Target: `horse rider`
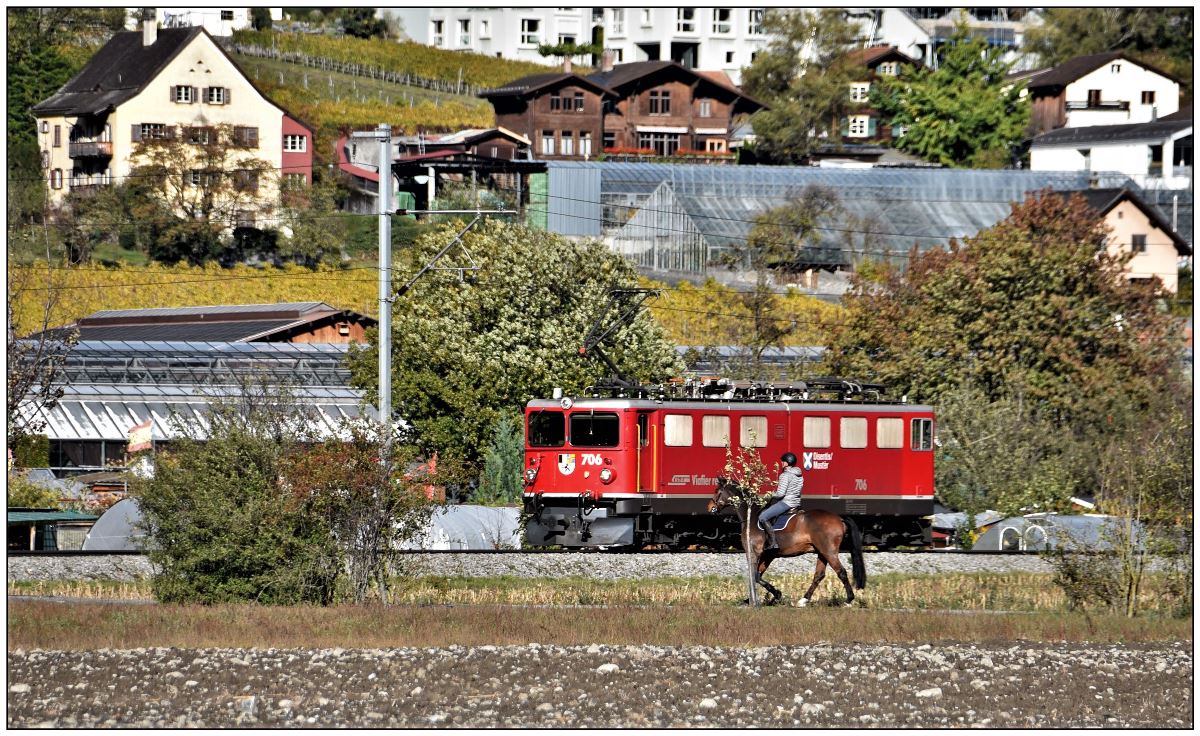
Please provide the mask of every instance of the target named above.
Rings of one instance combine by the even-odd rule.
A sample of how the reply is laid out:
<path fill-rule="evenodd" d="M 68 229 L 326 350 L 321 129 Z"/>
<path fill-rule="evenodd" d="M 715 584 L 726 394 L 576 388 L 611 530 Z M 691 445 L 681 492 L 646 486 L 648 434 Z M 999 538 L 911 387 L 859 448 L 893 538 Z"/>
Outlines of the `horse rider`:
<path fill-rule="evenodd" d="M 804 481 L 801 471 L 797 466 L 797 457 L 793 452 L 787 452 L 780 457 L 783 468 L 780 474 L 776 491 L 772 498 L 773 502 L 760 514 L 758 525 L 767 533 L 769 541 L 765 549 L 778 548 L 776 534 L 772 527 L 772 523 L 775 518 L 800 507 Z"/>

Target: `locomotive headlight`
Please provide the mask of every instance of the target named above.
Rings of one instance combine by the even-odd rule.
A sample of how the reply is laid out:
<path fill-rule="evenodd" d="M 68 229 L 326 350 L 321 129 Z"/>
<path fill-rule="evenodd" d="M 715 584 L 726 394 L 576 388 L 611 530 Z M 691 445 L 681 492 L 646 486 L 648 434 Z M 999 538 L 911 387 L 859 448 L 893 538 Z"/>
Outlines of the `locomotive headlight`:
<path fill-rule="evenodd" d="M 609 484 L 615 479 L 615 472 L 610 468 L 604 468 L 599 472 L 599 477 L 602 483 Z"/>
<path fill-rule="evenodd" d="M 537 477 L 538 471 L 536 467 L 532 467 L 527 469 L 525 473 L 525 478 L 528 483 L 533 483 Z"/>

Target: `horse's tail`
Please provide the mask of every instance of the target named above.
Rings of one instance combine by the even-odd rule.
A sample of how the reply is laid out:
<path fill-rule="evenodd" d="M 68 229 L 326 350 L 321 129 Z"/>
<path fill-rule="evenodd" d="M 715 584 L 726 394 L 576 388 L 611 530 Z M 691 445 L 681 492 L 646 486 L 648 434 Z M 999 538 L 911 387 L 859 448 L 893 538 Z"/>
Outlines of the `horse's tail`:
<path fill-rule="evenodd" d="M 860 529 L 851 517 L 844 517 L 843 521 L 851 533 L 851 539 L 852 543 L 851 552 L 852 570 L 855 587 L 860 590 L 865 588 L 867 581 L 863 551 L 863 538 Z"/>

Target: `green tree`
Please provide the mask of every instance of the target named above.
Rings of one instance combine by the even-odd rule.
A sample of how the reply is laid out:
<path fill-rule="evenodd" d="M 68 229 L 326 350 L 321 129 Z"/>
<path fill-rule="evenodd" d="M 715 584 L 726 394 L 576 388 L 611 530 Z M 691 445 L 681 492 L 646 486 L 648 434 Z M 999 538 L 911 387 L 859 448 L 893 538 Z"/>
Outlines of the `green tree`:
<path fill-rule="evenodd" d="M 1058 424 L 1071 418 L 1104 421 L 1115 402 L 1125 396 L 1144 407 L 1151 397 L 1176 383 L 1180 342 L 1170 316 L 1160 310 L 1160 287 L 1131 284 L 1122 277 L 1123 261 L 1098 249 L 1109 233 L 1081 196 L 1042 192 L 1015 206 L 1006 219 L 959 244 L 911 255 L 908 269 L 884 268 L 877 282 L 857 276 L 844 299 L 844 320 L 833 325 L 826 360 L 830 373 L 875 379 L 916 400 L 936 402 L 953 389 L 967 385 L 977 387 L 989 401 L 1019 395 Z"/>
<path fill-rule="evenodd" d="M 603 52 L 603 45 L 594 43 L 590 44 L 571 43 L 547 44 L 540 44 L 537 49 L 540 56 L 547 57 L 555 57 L 561 61 L 567 58 L 573 58 L 586 55 L 591 56 L 597 56 Z"/>
<path fill-rule="evenodd" d="M 347 35 L 359 38 L 386 37 L 388 30 L 386 21 L 380 18 L 375 18 L 375 8 L 357 7 L 341 9 L 341 16 L 342 28 Z"/>
<path fill-rule="evenodd" d="M 1190 94 L 1193 60 L 1194 26 L 1193 8 L 1186 7 L 1060 7 L 1043 9 L 1043 23 L 1031 26 L 1024 37 L 1024 51 L 1037 54 L 1041 66 L 1054 66 L 1074 57 L 1121 50 L 1130 52 L 1138 58 L 1153 64 L 1178 77 Z"/>
<path fill-rule="evenodd" d="M 240 257 L 241 253 L 224 253 L 230 234 L 245 215 L 273 218 L 273 197 L 264 194 L 277 188 L 278 174 L 267 161 L 252 155 L 257 145 L 228 125 L 178 128 L 169 125 L 156 137 L 145 136 L 133 151 L 130 181 L 135 182 L 137 199 L 131 206 L 136 221 L 145 223 L 150 233 L 149 255 L 156 260 L 171 263 L 182 261 L 198 265 L 222 257 Z"/>
<path fill-rule="evenodd" d="M 767 348 L 779 346 L 797 329 L 797 321 L 785 317 L 784 299 L 774 289 L 787 273 L 837 265 L 843 257 L 839 248 L 826 246 L 821 236 L 821 224 L 831 222 L 844 213 L 837 193 L 829 188 L 810 185 L 783 205 L 756 216 L 749 237 L 744 243 L 734 245 L 723 259 L 728 267 L 748 269 L 756 275 L 753 290 L 738 295 L 750 318 L 736 322 L 734 343 L 746 347 L 749 359 L 747 369 L 757 377 L 762 375 L 762 355 Z"/>
<path fill-rule="evenodd" d="M 273 25 L 273 21 L 271 17 L 270 9 L 265 7 L 255 7 L 251 9 L 251 19 L 253 29 L 257 31 L 270 30 Z"/>
<path fill-rule="evenodd" d="M 1046 511 L 1065 512 L 1070 510 L 1069 499 L 1087 487 L 1088 444 L 1068 431 L 1063 431 L 1035 405 L 1019 396 L 988 397 L 975 386 L 965 385 L 949 390 L 938 402 L 938 439 L 941 445 L 935 467 L 937 496 L 948 507 L 976 514 L 985 510 L 994 510 L 1011 515 Z"/>
<path fill-rule="evenodd" d="M 129 491 L 140 505 L 149 542 L 148 555 L 156 568 L 151 589 L 159 602 L 221 603 L 250 600 L 264 604 L 331 603 L 334 599 L 340 559 L 329 527 L 292 500 L 281 482 L 285 459 L 299 439 L 287 428 L 286 413 L 277 416 L 264 405 L 248 416 L 231 404 L 214 406 L 210 418 L 211 430 L 204 441 L 188 439 L 176 441 L 170 451 L 156 454 L 153 478 L 135 480 Z"/>
<path fill-rule="evenodd" d="M 315 176 L 312 184 L 283 181 L 279 224 L 287 239 L 287 252 L 294 257 L 302 257 L 312 264 L 333 257 L 347 260 L 350 254 L 345 248 L 349 233 L 349 217 L 340 212 L 338 205 L 343 195 L 343 190 L 332 176 Z"/>
<path fill-rule="evenodd" d="M 842 9 L 826 8 L 819 10 L 768 10 L 763 21 L 764 31 L 771 40 L 743 73 L 743 87 L 749 93 L 769 105 L 770 109 L 757 112 L 752 119 L 756 136 L 756 153 L 776 162 L 801 163 L 821 142 L 840 142 L 841 121 L 852 104 L 849 98 L 849 85 L 863 70 L 849 52 L 856 46 L 858 28 L 847 20 Z"/>
<path fill-rule="evenodd" d="M 487 505 L 520 504 L 523 489 L 524 447 L 522 424 L 506 414 L 497 422 L 493 431 L 491 442 L 483 456 L 483 468 L 474 497 L 475 502 Z"/>
<path fill-rule="evenodd" d="M 404 472 L 417 461 L 413 448 L 394 444 L 384 448 L 372 429 L 361 426 L 346 426 L 344 436 L 293 449 L 283 463 L 283 473 L 292 504 L 319 521 L 336 539 L 341 568 L 346 572 L 353 602 L 360 603 L 366 601 L 372 583 L 377 584 L 381 602 L 388 603 L 388 580 L 397 570 L 397 551 L 402 543 L 424 531 L 434 508 L 431 498 L 425 494 L 425 486 L 455 480 L 443 464 L 434 477 L 426 470 Z"/>
<path fill-rule="evenodd" d="M 57 492 L 46 486 L 30 481 L 24 474 L 10 471 L 7 475 L 7 487 L 6 492 L 8 508 L 56 509 L 61 507 L 61 501 Z"/>
<path fill-rule="evenodd" d="M 1022 86 L 1005 79 L 1013 64 L 1003 61 L 1004 49 L 989 46 L 983 37 L 972 36 L 966 26 L 959 24 L 947 43 L 945 55 L 937 69 L 905 67 L 897 77 L 884 77 L 871 87 L 870 100 L 892 124 L 893 128 L 904 127 L 904 134 L 893 142 L 896 147 L 935 162 L 957 167 L 998 168 L 1011 163 L 1017 146 L 1023 139 L 1030 115 L 1030 102 L 1021 96 Z"/>
<path fill-rule="evenodd" d="M 532 398 L 549 396 L 554 386 L 578 394 L 604 373 L 603 367 L 579 357 L 578 350 L 613 288 L 636 287 L 636 274 L 630 264 L 598 241 L 577 243 L 552 233 L 491 220 L 471 230 L 461 240 L 466 253 L 457 246 L 393 305 L 393 398 L 397 414 L 409 424 L 413 441 L 428 455 L 435 451 L 476 465 L 500 416 L 518 411 Z M 606 351 L 614 361 L 636 380 L 657 382 L 681 370 L 669 339 L 645 311 L 631 325 L 612 336 Z M 448 244 L 462 225 L 448 225 L 420 237 L 397 272 L 414 274 Z M 376 401 L 377 366 L 375 349 L 351 352 L 350 361 L 354 384 L 367 389 L 369 400 Z M 451 267 L 469 266 L 472 261 L 481 269 L 464 280 Z M 371 331 L 368 338 L 377 346 L 377 336 Z"/>

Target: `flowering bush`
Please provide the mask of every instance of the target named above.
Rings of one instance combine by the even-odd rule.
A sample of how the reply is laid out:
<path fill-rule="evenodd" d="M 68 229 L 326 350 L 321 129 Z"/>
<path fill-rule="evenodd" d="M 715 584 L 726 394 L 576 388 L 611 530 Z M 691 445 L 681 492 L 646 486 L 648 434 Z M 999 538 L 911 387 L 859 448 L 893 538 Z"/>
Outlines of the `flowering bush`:
<path fill-rule="evenodd" d="M 655 155 L 656 151 L 652 148 L 618 147 L 607 147 L 602 150 L 605 154 L 628 155 Z"/>

